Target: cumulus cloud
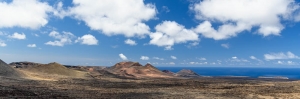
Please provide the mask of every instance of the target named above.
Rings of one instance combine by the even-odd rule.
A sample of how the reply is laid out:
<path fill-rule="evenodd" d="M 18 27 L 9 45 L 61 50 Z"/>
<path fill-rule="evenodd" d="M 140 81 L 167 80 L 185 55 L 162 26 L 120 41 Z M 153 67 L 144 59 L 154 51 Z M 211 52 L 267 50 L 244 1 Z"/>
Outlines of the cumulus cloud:
<path fill-rule="evenodd" d="M 134 41 L 134 40 L 128 39 L 124 41 L 126 45 L 127 44 L 133 46 L 138 44 Z"/>
<path fill-rule="evenodd" d="M 75 6 L 68 9 L 68 14 L 79 20 L 84 21 L 88 27 L 89 26 L 92 30 L 97 30 L 107 35 L 124 35 L 127 37 L 139 36 L 143 36 L 151 32 L 148 30 L 150 30 L 149 26 L 144 23 L 144 22 L 155 18 L 156 12 L 157 14 L 156 7 L 152 4 L 146 4 L 145 5 L 144 0 L 125 0 L 127 1 L 121 0 L 104 0 L 99 1 L 89 0 L 73 0 L 73 3 Z"/>
<path fill-rule="evenodd" d="M 64 7 L 63 8 L 63 4 L 61 1 L 59 2 L 55 5 L 54 6 L 55 10 L 53 12 L 54 15 L 57 16 L 62 19 L 66 16 L 70 15 L 70 14 L 67 9 L 66 11 Z"/>
<path fill-rule="evenodd" d="M 119 57 L 123 60 L 128 60 L 126 56 L 125 55 L 121 53 L 120 55 L 119 53 Z"/>
<path fill-rule="evenodd" d="M 40 0 L 12 0 L 12 2 L 9 2 L 1 0 L 0 3 L 1 14 L 0 17 L 0 28 L 5 28 L 20 27 L 24 28 L 37 29 L 40 27 L 45 26 L 48 22 L 48 13 L 51 13 L 53 10 L 53 8 L 45 2 L 41 2 Z"/>
<path fill-rule="evenodd" d="M 160 60 L 164 60 L 164 58 L 154 57 L 153 58 L 153 59 Z"/>
<path fill-rule="evenodd" d="M 173 58 L 174 60 L 178 58 L 175 56 L 170 56 L 172 60 Z"/>
<path fill-rule="evenodd" d="M 17 32 L 13 33 L 14 34 L 7 36 L 10 38 L 22 40 L 26 39 L 26 35 L 23 33 L 18 33 Z"/>
<path fill-rule="evenodd" d="M 150 44 L 160 46 L 165 47 L 166 50 L 170 50 L 174 49 L 171 47 L 175 44 L 180 43 L 184 43 L 190 41 L 199 41 L 198 34 L 194 32 L 191 30 L 185 28 L 184 26 L 177 23 L 173 21 L 165 21 L 160 24 L 158 24 L 155 28 L 156 32 L 152 33 L 149 35 L 151 39 L 150 42 Z"/>
<path fill-rule="evenodd" d="M 60 33 L 56 31 L 53 31 L 49 33 L 49 36 L 54 38 L 55 39 L 57 40 L 53 41 L 49 41 L 45 43 L 46 45 L 57 46 L 61 46 L 61 47 L 65 45 L 66 44 L 70 44 L 72 43 L 72 39 L 76 37 L 77 36 L 75 36 L 70 32 L 64 32 Z"/>
<path fill-rule="evenodd" d="M 4 42 L 0 40 L 0 47 L 4 47 L 8 45 Z"/>
<path fill-rule="evenodd" d="M 256 27 L 258 28 L 257 33 L 264 36 L 275 35 L 280 35 L 280 32 L 284 29 L 284 25 L 280 22 L 283 20 L 291 20 L 290 16 L 293 17 L 293 12 L 299 8 L 299 7 L 294 0 L 204 0 L 193 5 L 190 9 L 196 13 L 195 17 L 199 20 L 204 20 L 204 22 L 200 23 L 194 30 L 198 33 L 202 34 L 204 37 L 211 38 L 218 40 L 227 39 L 236 36 L 240 33 L 244 31 L 251 31 L 251 29 Z M 221 25 L 216 29 L 213 27 L 211 22 L 221 23 Z"/>
<path fill-rule="evenodd" d="M 75 41 L 76 43 L 79 42 L 82 44 L 91 45 L 97 45 L 98 44 L 98 40 L 92 35 L 91 34 L 87 34 L 81 37 L 77 37 L 79 38 Z"/>
<path fill-rule="evenodd" d="M 149 57 L 147 56 L 141 56 L 141 58 L 139 59 L 144 60 L 149 60 Z"/>
<path fill-rule="evenodd" d="M 285 53 L 282 52 L 278 53 L 276 53 L 264 54 L 264 56 L 266 60 L 270 60 L 285 59 L 300 59 L 298 56 L 289 51 Z"/>
<path fill-rule="evenodd" d="M 221 44 L 221 46 L 227 49 L 229 49 L 230 45 L 228 43 L 226 44 Z"/>
<path fill-rule="evenodd" d="M 36 47 L 36 44 L 28 44 L 27 47 L 31 47 L 32 48 Z"/>

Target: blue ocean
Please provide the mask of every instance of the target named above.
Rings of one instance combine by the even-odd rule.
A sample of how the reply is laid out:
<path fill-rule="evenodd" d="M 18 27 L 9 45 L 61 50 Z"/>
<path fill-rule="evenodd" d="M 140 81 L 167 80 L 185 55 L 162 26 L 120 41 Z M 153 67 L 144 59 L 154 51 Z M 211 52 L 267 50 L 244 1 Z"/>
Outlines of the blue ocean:
<path fill-rule="evenodd" d="M 175 73 L 181 70 L 182 69 L 189 69 L 193 71 L 202 76 L 245 76 L 253 78 L 257 78 L 262 76 L 267 77 L 274 77 L 278 76 L 283 77 L 287 77 L 290 79 L 300 79 L 300 68 L 263 68 L 245 67 L 157 67 L 158 69 L 163 70 L 167 70 L 171 71 Z"/>

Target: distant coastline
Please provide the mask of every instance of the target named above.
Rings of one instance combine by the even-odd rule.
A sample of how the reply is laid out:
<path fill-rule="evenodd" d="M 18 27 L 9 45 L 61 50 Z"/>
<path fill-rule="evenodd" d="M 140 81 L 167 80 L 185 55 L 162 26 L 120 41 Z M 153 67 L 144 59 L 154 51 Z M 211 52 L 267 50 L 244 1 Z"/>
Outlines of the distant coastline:
<path fill-rule="evenodd" d="M 201 76 L 206 77 L 229 77 L 250 78 L 269 79 L 300 79 L 300 75 L 299 74 L 300 68 L 258 68 L 250 67 L 252 68 L 238 67 L 229 67 L 231 68 L 225 67 L 158 67 L 160 66 L 156 67 L 161 70 L 169 70 L 173 72 L 177 72 L 182 69 L 188 69 L 192 70 Z"/>

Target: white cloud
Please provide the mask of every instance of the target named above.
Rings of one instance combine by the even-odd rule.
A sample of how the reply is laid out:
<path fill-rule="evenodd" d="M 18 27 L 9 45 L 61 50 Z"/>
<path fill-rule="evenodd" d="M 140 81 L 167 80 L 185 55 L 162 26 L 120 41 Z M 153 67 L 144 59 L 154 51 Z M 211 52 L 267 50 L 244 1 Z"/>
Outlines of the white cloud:
<path fill-rule="evenodd" d="M 264 64 L 264 62 L 263 61 L 259 59 L 254 56 L 252 56 L 248 57 L 253 60 L 255 60 L 259 62 L 257 65 Z"/>
<path fill-rule="evenodd" d="M 36 44 L 28 44 L 27 47 L 31 47 L 32 48 L 36 47 Z"/>
<path fill-rule="evenodd" d="M 175 60 L 176 59 L 178 58 L 175 56 L 170 56 L 171 58 Z"/>
<path fill-rule="evenodd" d="M 197 62 L 191 62 L 188 64 L 192 64 L 192 65 L 196 63 Z"/>
<path fill-rule="evenodd" d="M 56 17 L 57 16 L 62 19 L 66 16 L 68 16 L 70 14 L 67 9 L 66 11 L 63 7 L 63 3 L 61 1 L 57 3 L 54 7 L 55 7 L 55 11 L 53 11 L 53 13 Z M 78 23 L 80 23 L 79 21 Z"/>
<path fill-rule="evenodd" d="M 201 57 L 203 58 L 200 58 L 198 59 L 203 61 L 208 59 Z"/>
<path fill-rule="evenodd" d="M 194 11 L 198 20 L 206 20 L 199 24 L 195 29 L 195 31 L 201 34 L 205 37 L 210 38 L 217 40 L 227 39 L 233 37 L 237 35 L 243 31 L 251 31 L 252 28 L 258 27 L 257 33 L 264 36 L 275 35 L 280 35 L 280 33 L 284 28 L 283 24 L 281 24 L 281 20 L 293 20 L 289 17 L 295 17 L 291 14 L 300 7 L 296 4 L 294 0 L 204 0 L 200 2 L 193 5 L 190 9 Z M 211 22 L 221 23 L 221 25 L 216 29 L 213 27 Z"/>
<path fill-rule="evenodd" d="M 291 61 L 287 61 L 287 64 L 290 65 L 300 65 L 298 63 Z"/>
<path fill-rule="evenodd" d="M 10 38 L 22 40 L 26 39 L 26 35 L 23 33 L 18 33 L 17 32 L 13 33 L 14 34 L 7 36 Z"/>
<path fill-rule="evenodd" d="M 263 63 L 263 61 L 259 59 L 254 56 L 250 56 L 249 58 L 253 60 L 256 60 L 260 62 L 261 63 Z"/>
<path fill-rule="evenodd" d="M 8 34 L 0 31 L 0 36 L 6 35 Z"/>
<path fill-rule="evenodd" d="M 283 62 L 281 61 L 276 62 L 279 64 L 283 64 Z"/>
<path fill-rule="evenodd" d="M 250 56 L 250 59 L 256 60 L 258 59 L 254 56 Z"/>
<path fill-rule="evenodd" d="M 216 65 L 216 63 L 214 62 L 212 62 L 211 65 Z"/>
<path fill-rule="evenodd" d="M 4 47 L 8 45 L 4 42 L 0 40 L 0 47 Z"/>
<path fill-rule="evenodd" d="M 24 28 L 37 29 L 40 27 L 45 26 L 48 22 L 48 13 L 52 12 L 53 10 L 54 9 L 45 2 L 40 2 L 40 0 L 12 0 L 12 2 L 6 2 L 2 0 L 0 2 L 1 15 L 0 18 L 0 28 L 5 28 L 20 27 Z"/>
<path fill-rule="evenodd" d="M 63 32 L 61 35 L 60 33 L 56 31 L 53 31 L 49 33 L 49 36 L 54 38 L 55 39 L 57 40 L 53 41 L 49 41 L 45 43 L 46 45 L 57 46 L 61 46 L 61 47 L 65 45 L 66 44 L 70 44 L 72 43 L 72 39 L 76 37 L 77 36 L 75 36 L 70 32 Z"/>
<path fill-rule="evenodd" d="M 171 62 L 167 64 L 174 65 L 176 64 L 174 62 Z"/>
<path fill-rule="evenodd" d="M 288 61 L 289 64 L 294 63 L 292 61 Z"/>
<path fill-rule="evenodd" d="M 162 6 L 162 11 L 167 13 L 171 11 L 170 10 L 167 6 Z"/>
<path fill-rule="evenodd" d="M 271 60 L 284 59 L 300 59 L 297 55 L 295 55 L 291 52 L 286 52 L 288 53 L 279 52 L 281 53 L 276 53 L 264 54 L 265 59 L 267 60 Z"/>
<path fill-rule="evenodd" d="M 241 59 L 235 56 L 231 58 L 230 61 L 233 62 L 250 62 L 248 60 L 244 59 L 241 58 Z"/>
<path fill-rule="evenodd" d="M 82 44 L 91 45 L 97 45 L 98 44 L 98 40 L 92 35 L 91 34 L 87 34 L 81 37 L 77 37 L 79 38 L 75 41 L 76 43 L 79 42 Z"/>
<path fill-rule="evenodd" d="M 188 48 L 191 48 L 196 46 L 199 45 L 200 40 L 198 41 L 192 42 L 187 45 Z"/>
<path fill-rule="evenodd" d="M 199 42 L 194 42 L 189 44 L 191 45 L 189 46 L 195 46 L 199 45 Z"/>
<path fill-rule="evenodd" d="M 167 46 L 163 49 L 166 50 L 173 50 L 172 46 Z"/>
<path fill-rule="evenodd" d="M 151 39 L 150 43 L 149 44 L 165 47 L 166 50 L 170 50 L 174 49 L 171 47 L 175 44 L 180 43 L 185 43 L 189 41 L 199 41 L 198 34 L 197 34 L 191 30 L 187 29 L 183 26 L 173 21 L 164 21 L 163 23 L 159 24 L 155 27 L 156 32 L 149 35 Z"/>
<path fill-rule="evenodd" d="M 89 26 L 92 30 L 97 30 L 107 35 L 124 35 L 127 37 L 139 36 L 143 36 L 149 33 L 150 33 L 150 27 L 143 22 L 147 21 L 151 19 L 154 19 L 157 12 L 155 6 L 151 4 L 146 4 L 145 5 L 144 0 L 125 0 L 127 1 L 121 0 L 102 0 L 98 1 L 90 0 L 73 0 L 73 4 L 76 6 L 70 8 L 69 10 L 69 14 L 75 18 L 84 21 L 88 27 Z"/>
<path fill-rule="evenodd" d="M 227 49 L 229 49 L 230 45 L 228 43 L 226 44 L 221 44 L 221 46 Z"/>
<path fill-rule="evenodd" d="M 120 55 L 119 53 L 119 57 L 123 60 L 128 60 L 126 56 L 125 55 L 121 53 Z"/>
<path fill-rule="evenodd" d="M 141 56 L 141 58 L 139 59 L 144 60 L 149 60 L 149 57 L 147 56 Z"/>
<path fill-rule="evenodd" d="M 237 59 L 237 57 L 235 56 L 233 57 L 231 58 L 233 59 Z"/>
<path fill-rule="evenodd" d="M 153 59 L 160 60 L 164 60 L 164 58 L 154 57 L 153 58 Z"/>
<path fill-rule="evenodd" d="M 125 44 L 132 45 L 133 46 L 138 44 L 133 40 L 129 39 L 125 40 L 125 42 L 124 40 Z"/>
<path fill-rule="evenodd" d="M 298 65 L 298 63 L 291 61 L 276 61 L 278 62 L 274 64 L 285 65 Z"/>
<path fill-rule="evenodd" d="M 296 17 L 295 16 L 295 21 L 298 21 L 296 22 L 300 21 L 300 11 Z"/>
<path fill-rule="evenodd" d="M 34 36 L 39 37 L 39 35 L 37 34 L 33 34 Z"/>

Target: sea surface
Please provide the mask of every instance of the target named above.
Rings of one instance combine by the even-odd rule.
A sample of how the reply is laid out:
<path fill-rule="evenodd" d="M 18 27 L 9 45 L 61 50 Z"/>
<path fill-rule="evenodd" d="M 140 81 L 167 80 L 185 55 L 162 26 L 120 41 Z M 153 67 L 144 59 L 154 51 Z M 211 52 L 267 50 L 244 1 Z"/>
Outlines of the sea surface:
<path fill-rule="evenodd" d="M 264 77 L 278 77 L 278 76 L 282 77 L 286 77 L 290 79 L 300 79 L 300 68 L 264 68 L 258 67 L 260 68 L 250 67 L 157 67 L 158 69 L 163 70 L 167 70 L 171 71 L 175 73 L 181 70 L 182 69 L 189 69 L 193 71 L 202 76 L 218 76 L 216 77 L 223 76 L 244 76 L 253 78 Z"/>

